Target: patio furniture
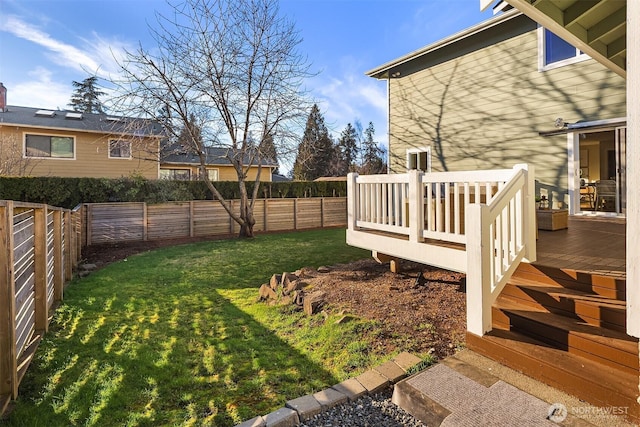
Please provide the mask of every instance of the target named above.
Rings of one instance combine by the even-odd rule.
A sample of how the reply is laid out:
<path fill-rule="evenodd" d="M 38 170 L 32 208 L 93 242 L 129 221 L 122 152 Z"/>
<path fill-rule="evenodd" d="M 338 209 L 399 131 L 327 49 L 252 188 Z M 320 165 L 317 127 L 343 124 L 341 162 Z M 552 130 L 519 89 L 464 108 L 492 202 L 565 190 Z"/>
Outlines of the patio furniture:
<path fill-rule="evenodd" d="M 596 183 L 596 194 L 595 209 L 602 211 L 615 211 L 616 199 L 617 195 L 616 186 L 616 181 L 612 180 L 597 180 Z"/>
<path fill-rule="evenodd" d="M 541 230 L 555 231 L 568 228 L 568 210 L 564 209 L 539 209 L 536 211 L 537 223 L 537 228 Z"/>
<path fill-rule="evenodd" d="M 580 201 L 581 209 L 583 204 L 587 204 L 588 209 L 594 209 L 595 207 L 596 190 L 595 183 L 583 183 L 581 179 L 580 196 Z"/>

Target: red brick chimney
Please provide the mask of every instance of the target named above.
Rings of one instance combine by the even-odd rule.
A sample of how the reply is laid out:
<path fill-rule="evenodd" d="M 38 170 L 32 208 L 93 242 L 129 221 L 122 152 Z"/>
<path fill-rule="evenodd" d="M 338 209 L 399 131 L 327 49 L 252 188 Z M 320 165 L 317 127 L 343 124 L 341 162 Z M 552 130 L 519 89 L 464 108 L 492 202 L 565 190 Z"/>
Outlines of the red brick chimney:
<path fill-rule="evenodd" d="M 0 82 L 0 112 L 5 112 L 6 110 L 7 105 L 6 101 L 7 91 L 6 87 Z"/>

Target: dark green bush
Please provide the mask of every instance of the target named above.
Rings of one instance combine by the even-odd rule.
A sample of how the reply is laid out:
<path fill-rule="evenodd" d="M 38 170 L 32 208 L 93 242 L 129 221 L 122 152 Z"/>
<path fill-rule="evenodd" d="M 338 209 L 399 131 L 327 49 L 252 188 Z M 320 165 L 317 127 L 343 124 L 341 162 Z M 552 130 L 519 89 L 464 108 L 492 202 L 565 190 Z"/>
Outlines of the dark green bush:
<path fill-rule="evenodd" d="M 96 178 L 21 177 L 0 177 L 0 200 L 11 200 L 38 203 L 44 203 L 54 206 L 72 208 L 82 203 L 119 202 L 145 202 L 152 204 L 170 201 L 211 200 L 213 196 L 203 181 L 184 181 L 150 180 L 138 177 L 112 179 Z M 266 182 L 259 185 L 258 198 L 346 197 L 346 182 Z M 215 182 L 216 186 L 225 199 L 238 199 L 240 196 L 237 182 Z M 247 182 L 247 189 L 250 195 L 253 190 L 253 182 Z"/>

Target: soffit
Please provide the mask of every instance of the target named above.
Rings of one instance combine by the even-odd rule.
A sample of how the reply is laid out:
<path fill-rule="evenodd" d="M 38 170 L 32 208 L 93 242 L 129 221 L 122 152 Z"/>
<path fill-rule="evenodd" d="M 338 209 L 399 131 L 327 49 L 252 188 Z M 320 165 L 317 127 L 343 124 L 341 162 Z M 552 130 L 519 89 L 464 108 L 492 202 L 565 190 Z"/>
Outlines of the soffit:
<path fill-rule="evenodd" d="M 589 55 L 593 58 L 618 74 L 626 78 L 626 0 L 505 0 L 511 5 L 541 25 Z M 493 1 L 481 0 L 481 7 L 488 7 Z"/>

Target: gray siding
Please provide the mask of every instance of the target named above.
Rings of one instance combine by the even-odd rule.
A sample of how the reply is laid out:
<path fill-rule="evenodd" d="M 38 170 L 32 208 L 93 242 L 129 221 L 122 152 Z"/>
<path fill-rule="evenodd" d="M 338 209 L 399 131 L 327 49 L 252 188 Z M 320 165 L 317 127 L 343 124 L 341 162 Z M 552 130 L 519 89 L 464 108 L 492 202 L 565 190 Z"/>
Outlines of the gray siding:
<path fill-rule="evenodd" d="M 534 24 L 525 17 L 519 17 L 485 35 L 491 39 L 491 44 L 480 34 L 439 51 L 430 53 L 428 58 L 421 58 L 406 66 L 399 78 L 392 78 L 390 82 L 390 159 L 392 172 L 405 172 L 406 149 L 432 146 L 433 171 L 509 168 L 518 163 L 527 162 L 536 166 L 536 176 L 542 185 L 550 187 L 564 201 L 567 185 L 567 145 L 565 136 L 541 137 L 537 132 L 553 130 L 556 118 L 561 117 L 568 122 L 624 117 L 626 113 L 625 80 L 592 59 L 543 72 L 538 71 L 537 31 Z M 480 43 L 474 50 L 473 43 Z"/>

